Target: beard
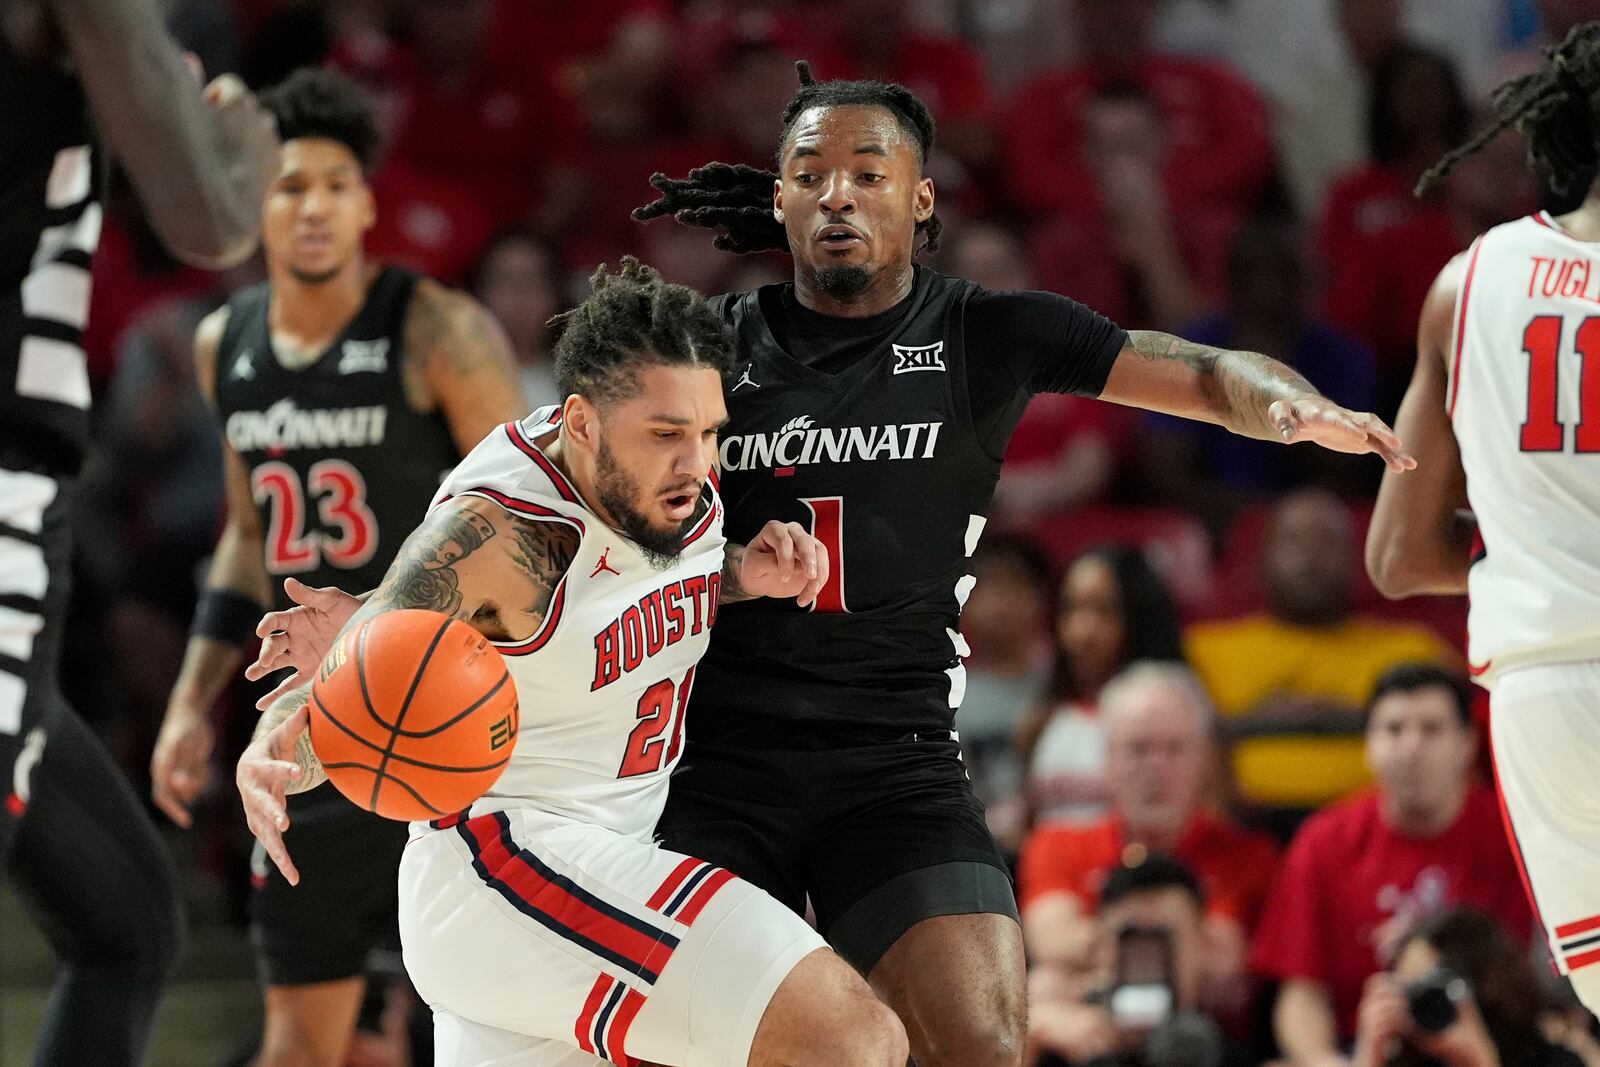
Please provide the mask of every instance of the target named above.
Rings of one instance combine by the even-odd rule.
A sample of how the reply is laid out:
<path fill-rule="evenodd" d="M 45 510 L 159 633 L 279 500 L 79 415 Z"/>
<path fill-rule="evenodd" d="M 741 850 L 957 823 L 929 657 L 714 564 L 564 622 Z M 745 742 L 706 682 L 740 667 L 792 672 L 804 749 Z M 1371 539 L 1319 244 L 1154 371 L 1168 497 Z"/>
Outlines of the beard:
<path fill-rule="evenodd" d="M 657 570 L 665 570 L 676 562 L 682 551 L 685 539 L 697 516 L 693 515 L 675 528 L 665 531 L 655 525 L 632 503 L 641 496 L 638 484 L 620 465 L 603 440 L 599 444 L 596 460 L 596 493 L 599 502 L 615 521 L 620 532 L 638 545 L 649 564 Z"/>
<path fill-rule="evenodd" d="M 829 297 L 836 300 L 847 300 L 858 296 L 866 289 L 873 279 L 873 272 L 864 266 L 855 265 L 845 266 L 823 266 L 816 271 L 816 280 L 818 288 Z"/>

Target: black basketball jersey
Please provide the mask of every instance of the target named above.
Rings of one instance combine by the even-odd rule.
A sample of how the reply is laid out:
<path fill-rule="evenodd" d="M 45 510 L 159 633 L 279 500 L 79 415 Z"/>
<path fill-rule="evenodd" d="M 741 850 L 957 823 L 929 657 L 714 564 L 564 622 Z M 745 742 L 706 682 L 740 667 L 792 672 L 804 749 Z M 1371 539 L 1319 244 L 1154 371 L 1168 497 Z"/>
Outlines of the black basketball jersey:
<path fill-rule="evenodd" d="M 746 543 L 771 519 L 799 522 L 829 547 L 831 575 L 810 617 L 791 600 L 761 599 L 728 605 L 714 632 L 696 687 L 691 739 L 707 741 L 719 726 L 750 715 L 902 726 L 908 730 L 949 729 L 965 688 L 958 614 L 973 584 L 967 565 L 983 528 L 1007 440 L 1031 394 L 1044 388 L 1098 394 L 1126 334 L 1066 297 L 1040 293 L 990 293 L 973 283 L 919 268 L 911 294 L 894 309 L 871 319 L 832 318 L 801 310 L 785 329 L 807 331 L 782 345 L 768 317 L 793 304 L 791 285 L 774 286 L 713 301 L 739 334 L 741 362 L 726 393 L 730 420 L 720 439 L 721 487 L 729 542 Z"/>
<path fill-rule="evenodd" d="M 357 315 L 316 361 L 298 370 L 284 367 L 274 353 L 268 322 L 270 287 L 263 283 L 233 296 L 216 363 L 216 404 L 224 435 L 248 470 L 265 540 L 266 568 L 275 579 L 290 574 L 311 585 L 332 585 L 353 593 L 375 588 L 402 542 L 421 520 L 442 476 L 461 459 L 442 414 L 417 412 L 407 400 L 402 383 L 403 323 L 418 277 L 392 265 L 381 270 Z M 280 580 L 272 582 L 277 606 L 286 607 Z"/>
<path fill-rule="evenodd" d="M 11 453 L 29 457 L 63 474 L 75 473 L 87 448 L 90 389 L 82 335 L 88 312 L 91 259 L 99 240 L 101 217 L 86 102 L 79 82 L 56 62 L 23 59 L 0 36 L 0 440 Z"/>

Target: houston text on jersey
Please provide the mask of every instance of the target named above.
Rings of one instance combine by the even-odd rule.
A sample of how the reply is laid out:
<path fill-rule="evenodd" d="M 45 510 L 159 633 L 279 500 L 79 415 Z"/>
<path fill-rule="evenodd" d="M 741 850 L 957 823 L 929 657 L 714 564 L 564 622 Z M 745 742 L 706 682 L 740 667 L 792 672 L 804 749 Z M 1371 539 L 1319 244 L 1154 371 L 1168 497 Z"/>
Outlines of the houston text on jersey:
<path fill-rule="evenodd" d="M 715 622 L 722 573 L 715 571 L 710 574 L 683 579 L 648 594 L 594 636 L 595 672 L 590 691 L 600 690 L 640 667 L 646 659 L 677 643 L 687 635 L 699 635 Z"/>

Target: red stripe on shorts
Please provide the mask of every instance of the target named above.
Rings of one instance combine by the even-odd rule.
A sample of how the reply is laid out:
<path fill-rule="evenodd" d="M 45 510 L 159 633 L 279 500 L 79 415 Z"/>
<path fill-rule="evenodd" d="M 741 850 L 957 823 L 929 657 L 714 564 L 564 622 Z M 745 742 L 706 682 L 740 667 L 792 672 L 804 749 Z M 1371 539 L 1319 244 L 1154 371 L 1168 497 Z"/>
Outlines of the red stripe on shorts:
<path fill-rule="evenodd" d="M 1579 920 L 1557 927 L 1555 932 L 1557 937 L 1563 939 L 1598 928 L 1600 928 L 1600 914 Z"/>
<path fill-rule="evenodd" d="M 482 823 L 472 819 L 462 825 L 478 842 L 481 860 L 493 877 L 527 904 L 633 965 L 639 973 L 652 980 L 658 972 L 648 964 L 663 948 L 668 955 L 675 944 L 663 945 L 660 940 L 605 914 L 539 872 L 520 854 L 513 854 L 506 848 L 498 820 L 486 819 Z"/>
<path fill-rule="evenodd" d="M 595 1054 L 596 1050 L 590 1036 L 593 1026 L 593 1022 L 605 995 L 613 981 L 610 975 L 602 973 L 597 979 L 576 1022 L 574 1032 L 579 1048 L 591 1054 Z"/>
<path fill-rule="evenodd" d="M 647 905 L 651 910 L 659 911 L 688 876 L 704 862 L 694 858 L 685 858 L 673 871 L 654 894 L 649 898 Z"/>
<path fill-rule="evenodd" d="M 641 1061 L 629 1055 L 626 1051 L 626 1041 L 629 1029 L 647 999 L 630 987 L 613 1017 L 606 1043 L 613 1054 L 613 1062 L 623 1067 L 639 1067 Z"/>
<path fill-rule="evenodd" d="M 1568 972 L 1574 971 L 1600 961 L 1600 948 L 1595 948 L 1587 951 L 1568 956 L 1565 961 Z"/>
<path fill-rule="evenodd" d="M 719 869 L 699 888 L 689 902 L 676 916 L 676 920 L 689 926 L 717 892 L 735 877 L 731 871 Z"/>

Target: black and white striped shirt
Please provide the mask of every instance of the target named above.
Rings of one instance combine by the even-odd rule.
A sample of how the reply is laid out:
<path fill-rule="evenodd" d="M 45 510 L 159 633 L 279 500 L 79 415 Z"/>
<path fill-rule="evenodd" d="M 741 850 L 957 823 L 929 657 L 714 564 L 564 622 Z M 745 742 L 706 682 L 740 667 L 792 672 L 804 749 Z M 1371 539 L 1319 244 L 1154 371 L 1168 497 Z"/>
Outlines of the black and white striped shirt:
<path fill-rule="evenodd" d="M 87 445 L 90 388 L 83 334 L 89 308 L 91 259 L 99 240 L 102 219 L 86 103 L 79 82 L 57 64 L 21 59 L 0 39 L 0 444 L 63 474 L 76 471 Z"/>

